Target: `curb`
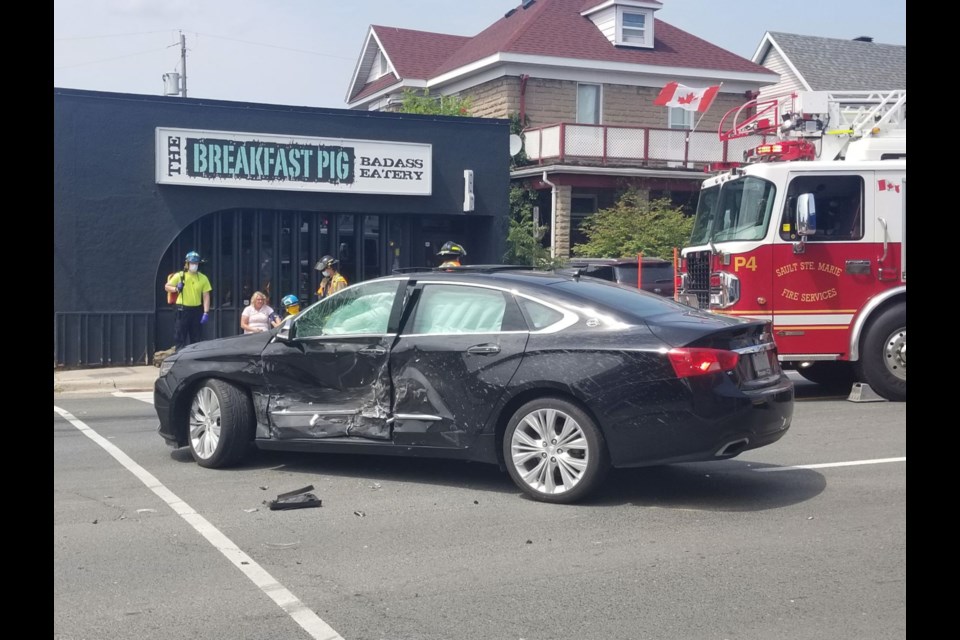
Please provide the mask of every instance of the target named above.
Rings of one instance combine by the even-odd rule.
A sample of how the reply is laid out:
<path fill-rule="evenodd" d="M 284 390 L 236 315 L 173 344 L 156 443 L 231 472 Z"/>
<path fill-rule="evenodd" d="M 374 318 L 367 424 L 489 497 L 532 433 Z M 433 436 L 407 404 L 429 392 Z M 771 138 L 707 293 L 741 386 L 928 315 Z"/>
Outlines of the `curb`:
<path fill-rule="evenodd" d="M 152 366 L 135 368 L 87 369 L 54 372 L 54 395 L 75 394 L 107 394 L 115 391 L 132 392 L 146 392 L 153 391 L 158 372 L 157 368 Z"/>

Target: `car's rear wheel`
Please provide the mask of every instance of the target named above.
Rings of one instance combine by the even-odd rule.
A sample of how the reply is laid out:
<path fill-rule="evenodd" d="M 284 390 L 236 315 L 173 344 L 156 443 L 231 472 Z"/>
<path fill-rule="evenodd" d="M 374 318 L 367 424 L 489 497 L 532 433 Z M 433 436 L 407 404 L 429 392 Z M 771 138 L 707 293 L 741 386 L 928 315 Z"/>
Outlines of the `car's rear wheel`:
<path fill-rule="evenodd" d="M 603 436 L 593 420 L 581 409 L 569 401 L 549 397 L 530 401 L 518 409 L 509 421 L 504 435 L 503 450 L 505 463 L 509 474 L 519 488 L 534 499 L 554 503 L 569 503 L 579 500 L 595 489 L 602 481 L 609 467 L 609 457 Z"/>
<path fill-rule="evenodd" d="M 194 459 L 202 467 L 217 468 L 235 465 L 241 461 L 251 441 L 255 424 L 254 414 L 249 398 L 237 387 L 222 380 L 208 380 L 196 390 L 189 409 L 189 448 Z"/>

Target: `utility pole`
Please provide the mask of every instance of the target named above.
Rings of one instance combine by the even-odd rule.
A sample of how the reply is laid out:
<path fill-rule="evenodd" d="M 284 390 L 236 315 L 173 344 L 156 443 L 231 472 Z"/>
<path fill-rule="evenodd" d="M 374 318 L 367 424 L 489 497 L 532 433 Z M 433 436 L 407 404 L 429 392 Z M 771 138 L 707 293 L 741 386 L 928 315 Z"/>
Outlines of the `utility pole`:
<path fill-rule="evenodd" d="M 187 97 L 187 82 L 186 59 L 186 54 L 185 37 L 181 30 L 180 34 L 181 56 L 181 68 L 182 72 L 181 93 L 181 97 Z"/>

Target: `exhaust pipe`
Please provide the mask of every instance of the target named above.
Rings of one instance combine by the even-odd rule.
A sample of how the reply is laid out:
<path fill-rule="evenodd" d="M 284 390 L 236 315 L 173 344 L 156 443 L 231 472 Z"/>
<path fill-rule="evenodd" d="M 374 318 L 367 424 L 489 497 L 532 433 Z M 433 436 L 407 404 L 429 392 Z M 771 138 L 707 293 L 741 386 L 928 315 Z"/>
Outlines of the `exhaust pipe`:
<path fill-rule="evenodd" d="M 734 456 L 745 450 L 749 442 L 748 438 L 744 437 L 730 442 L 721 447 L 714 455 L 717 457 Z"/>

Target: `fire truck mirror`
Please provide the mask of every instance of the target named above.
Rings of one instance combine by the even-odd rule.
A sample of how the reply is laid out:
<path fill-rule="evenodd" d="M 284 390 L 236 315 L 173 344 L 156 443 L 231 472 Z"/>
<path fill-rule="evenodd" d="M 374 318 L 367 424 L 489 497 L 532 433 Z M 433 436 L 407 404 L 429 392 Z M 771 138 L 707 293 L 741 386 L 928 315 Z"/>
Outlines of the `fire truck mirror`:
<path fill-rule="evenodd" d="M 796 218 L 797 234 L 803 238 L 816 234 L 816 208 L 814 195 L 810 193 L 804 193 L 799 195 L 797 202 Z"/>

